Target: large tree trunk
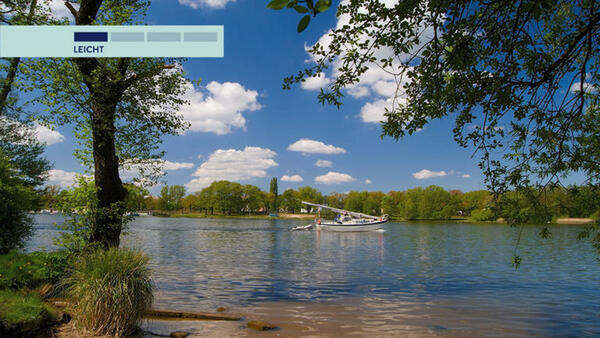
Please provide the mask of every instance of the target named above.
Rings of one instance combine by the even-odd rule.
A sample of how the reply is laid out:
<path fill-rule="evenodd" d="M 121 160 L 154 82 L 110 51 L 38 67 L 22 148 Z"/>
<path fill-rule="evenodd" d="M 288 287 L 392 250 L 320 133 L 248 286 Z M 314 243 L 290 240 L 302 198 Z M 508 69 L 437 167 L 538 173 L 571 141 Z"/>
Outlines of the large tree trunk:
<path fill-rule="evenodd" d="M 92 117 L 93 154 L 95 167 L 94 174 L 97 191 L 98 212 L 96 213 L 89 242 L 101 244 L 104 248 L 113 247 L 118 247 L 122 226 L 122 218 L 125 211 L 124 202 L 128 192 L 123 186 L 119 174 L 119 163 L 115 147 L 115 128 L 114 124 L 116 105 L 118 98 L 115 99 L 114 95 L 109 95 L 100 99 L 95 100 Z"/>

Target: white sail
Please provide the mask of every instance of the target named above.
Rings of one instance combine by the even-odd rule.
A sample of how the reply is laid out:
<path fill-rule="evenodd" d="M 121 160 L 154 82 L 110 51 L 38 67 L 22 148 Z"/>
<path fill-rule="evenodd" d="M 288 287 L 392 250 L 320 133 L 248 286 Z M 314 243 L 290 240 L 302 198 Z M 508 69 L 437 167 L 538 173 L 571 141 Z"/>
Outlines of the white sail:
<path fill-rule="evenodd" d="M 367 218 L 371 219 L 378 220 L 380 217 L 368 215 L 367 214 L 350 211 L 342 209 L 335 208 L 324 205 L 318 204 L 302 201 L 302 203 L 308 205 L 317 207 L 327 209 L 340 214 L 347 214 L 356 217 Z"/>

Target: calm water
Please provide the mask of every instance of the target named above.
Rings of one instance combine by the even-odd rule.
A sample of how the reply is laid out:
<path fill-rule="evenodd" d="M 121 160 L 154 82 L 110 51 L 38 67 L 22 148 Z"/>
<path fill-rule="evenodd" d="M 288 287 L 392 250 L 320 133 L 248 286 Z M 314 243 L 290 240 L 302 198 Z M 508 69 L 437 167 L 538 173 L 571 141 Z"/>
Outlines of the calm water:
<path fill-rule="evenodd" d="M 337 336 L 343 334 L 364 336 L 429 335 L 456 336 L 470 335 L 501 336 L 600 336 L 600 265 L 589 243 L 576 241 L 577 226 L 551 226 L 552 240 L 543 240 L 535 235 L 539 228 L 530 226 L 525 229 L 519 250 L 524 262 L 516 272 L 510 263 L 516 240 L 516 230 L 505 225 L 491 225 L 428 223 L 388 223 L 384 232 L 361 233 L 293 232 L 289 228 L 307 223 L 303 220 L 175 219 L 139 217 L 132 224 L 123 242 L 126 246 L 140 248 L 151 256 L 151 264 L 159 290 L 155 305 L 160 308 L 212 311 L 221 306 L 248 316 L 270 320 L 283 328 L 279 331 L 258 335 L 276 335 Z M 240 328 L 240 323 L 207 322 L 200 324 L 181 322 L 175 324 L 151 322 L 147 326 L 154 331 L 183 327 L 202 335 L 254 335 L 259 334 Z M 52 223 L 61 221 L 61 216 L 36 216 L 37 231 L 28 248 L 52 247 L 52 239 L 57 233 Z"/>

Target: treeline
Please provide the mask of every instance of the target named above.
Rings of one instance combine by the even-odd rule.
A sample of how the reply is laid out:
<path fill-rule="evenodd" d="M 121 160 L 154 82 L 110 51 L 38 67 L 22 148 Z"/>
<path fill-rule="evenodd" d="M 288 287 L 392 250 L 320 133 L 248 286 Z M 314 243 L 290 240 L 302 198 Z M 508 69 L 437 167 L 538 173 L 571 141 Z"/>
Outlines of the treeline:
<path fill-rule="evenodd" d="M 130 184 L 126 185 L 129 192 L 127 203 L 128 209 L 137 211 L 150 210 L 161 212 L 196 213 L 228 215 L 314 212 L 300 201 L 305 201 L 323 204 L 338 208 L 375 215 L 388 214 L 391 218 L 411 220 L 426 219 L 449 219 L 455 217 L 469 217 L 478 221 L 492 221 L 502 217 L 511 222 L 546 222 L 558 217 L 587 217 L 598 218 L 600 207 L 600 189 L 590 186 L 574 186 L 540 190 L 510 191 L 495 199 L 491 193 L 485 190 L 466 192 L 455 190 L 448 191 L 439 186 L 419 187 L 402 191 L 379 192 L 355 191 L 325 195 L 309 185 L 296 189 L 289 189 L 280 194 L 277 190 L 277 182 L 274 178 L 271 182 L 270 192 L 266 192 L 255 186 L 226 181 L 217 181 L 198 192 L 186 195 L 185 189 L 182 185 L 163 186 L 159 196 L 151 196 L 147 190 Z M 47 208 L 51 208 L 52 200 L 60 200 L 60 195 L 68 195 L 68 191 L 58 191 L 51 187 L 46 190 L 44 200 Z"/>

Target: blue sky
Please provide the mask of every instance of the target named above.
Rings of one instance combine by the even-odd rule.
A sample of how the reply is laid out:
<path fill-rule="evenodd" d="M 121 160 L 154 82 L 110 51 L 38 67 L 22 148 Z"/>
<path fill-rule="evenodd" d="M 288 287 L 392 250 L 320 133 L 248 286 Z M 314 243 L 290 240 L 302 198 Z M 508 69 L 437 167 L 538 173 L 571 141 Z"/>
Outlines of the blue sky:
<path fill-rule="evenodd" d="M 460 148 L 453 140 L 451 131 L 453 124 L 452 118 L 432 122 L 421 131 L 397 142 L 390 138 L 380 139 L 381 126 L 372 120 L 384 112 L 381 105 L 386 99 L 386 79 L 375 73 L 361 88 L 355 88 L 354 97 L 348 91 L 341 109 L 317 103 L 318 86 L 332 75 L 327 74 L 309 88 L 295 87 L 289 91 L 282 90 L 282 79 L 308 66 L 310 57 L 304 48 L 315 43 L 337 24 L 334 10 L 317 17 L 302 34 L 295 31 L 299 16 L 291 11 L 273 11 L 265 8 L 267 1 L 242 0 L 153 0 L 146 23 L 158 25 L 225 25 L 225 58 L 190 58 L 183 66 L 191 79 L 203 78 L 201 85 L 190 89 L 186 97 L 193 103 L 181 111 L 193 127 L 183 135 L 164 138 L 166 182 L 185 185 L 189 192 L 197 191 L 214 180 L 223 179 L 253 184 L 267 191 L 270 178 L 278 177 L 280 191 L 310 184 L 325 193 L 355 190 L 383 191 L 398 190 L 434 184 L 449 189 L 468 191 L 484 188 L 482 176 L 477 166 L 478 159 L 471 157 L 473 150 Z M 82 173 L 84 168 L 71 156 L 76 143 L 69 125 L 52 132 L 41 130 L 42 137 L 48 141 L 47 156 L 55 165 L 49 183 L 70 184 L 73 173 Z M 156 194 L 159 187 L 150 190 Z M 124 173 L 126 180 L 131 173 Z"/>

